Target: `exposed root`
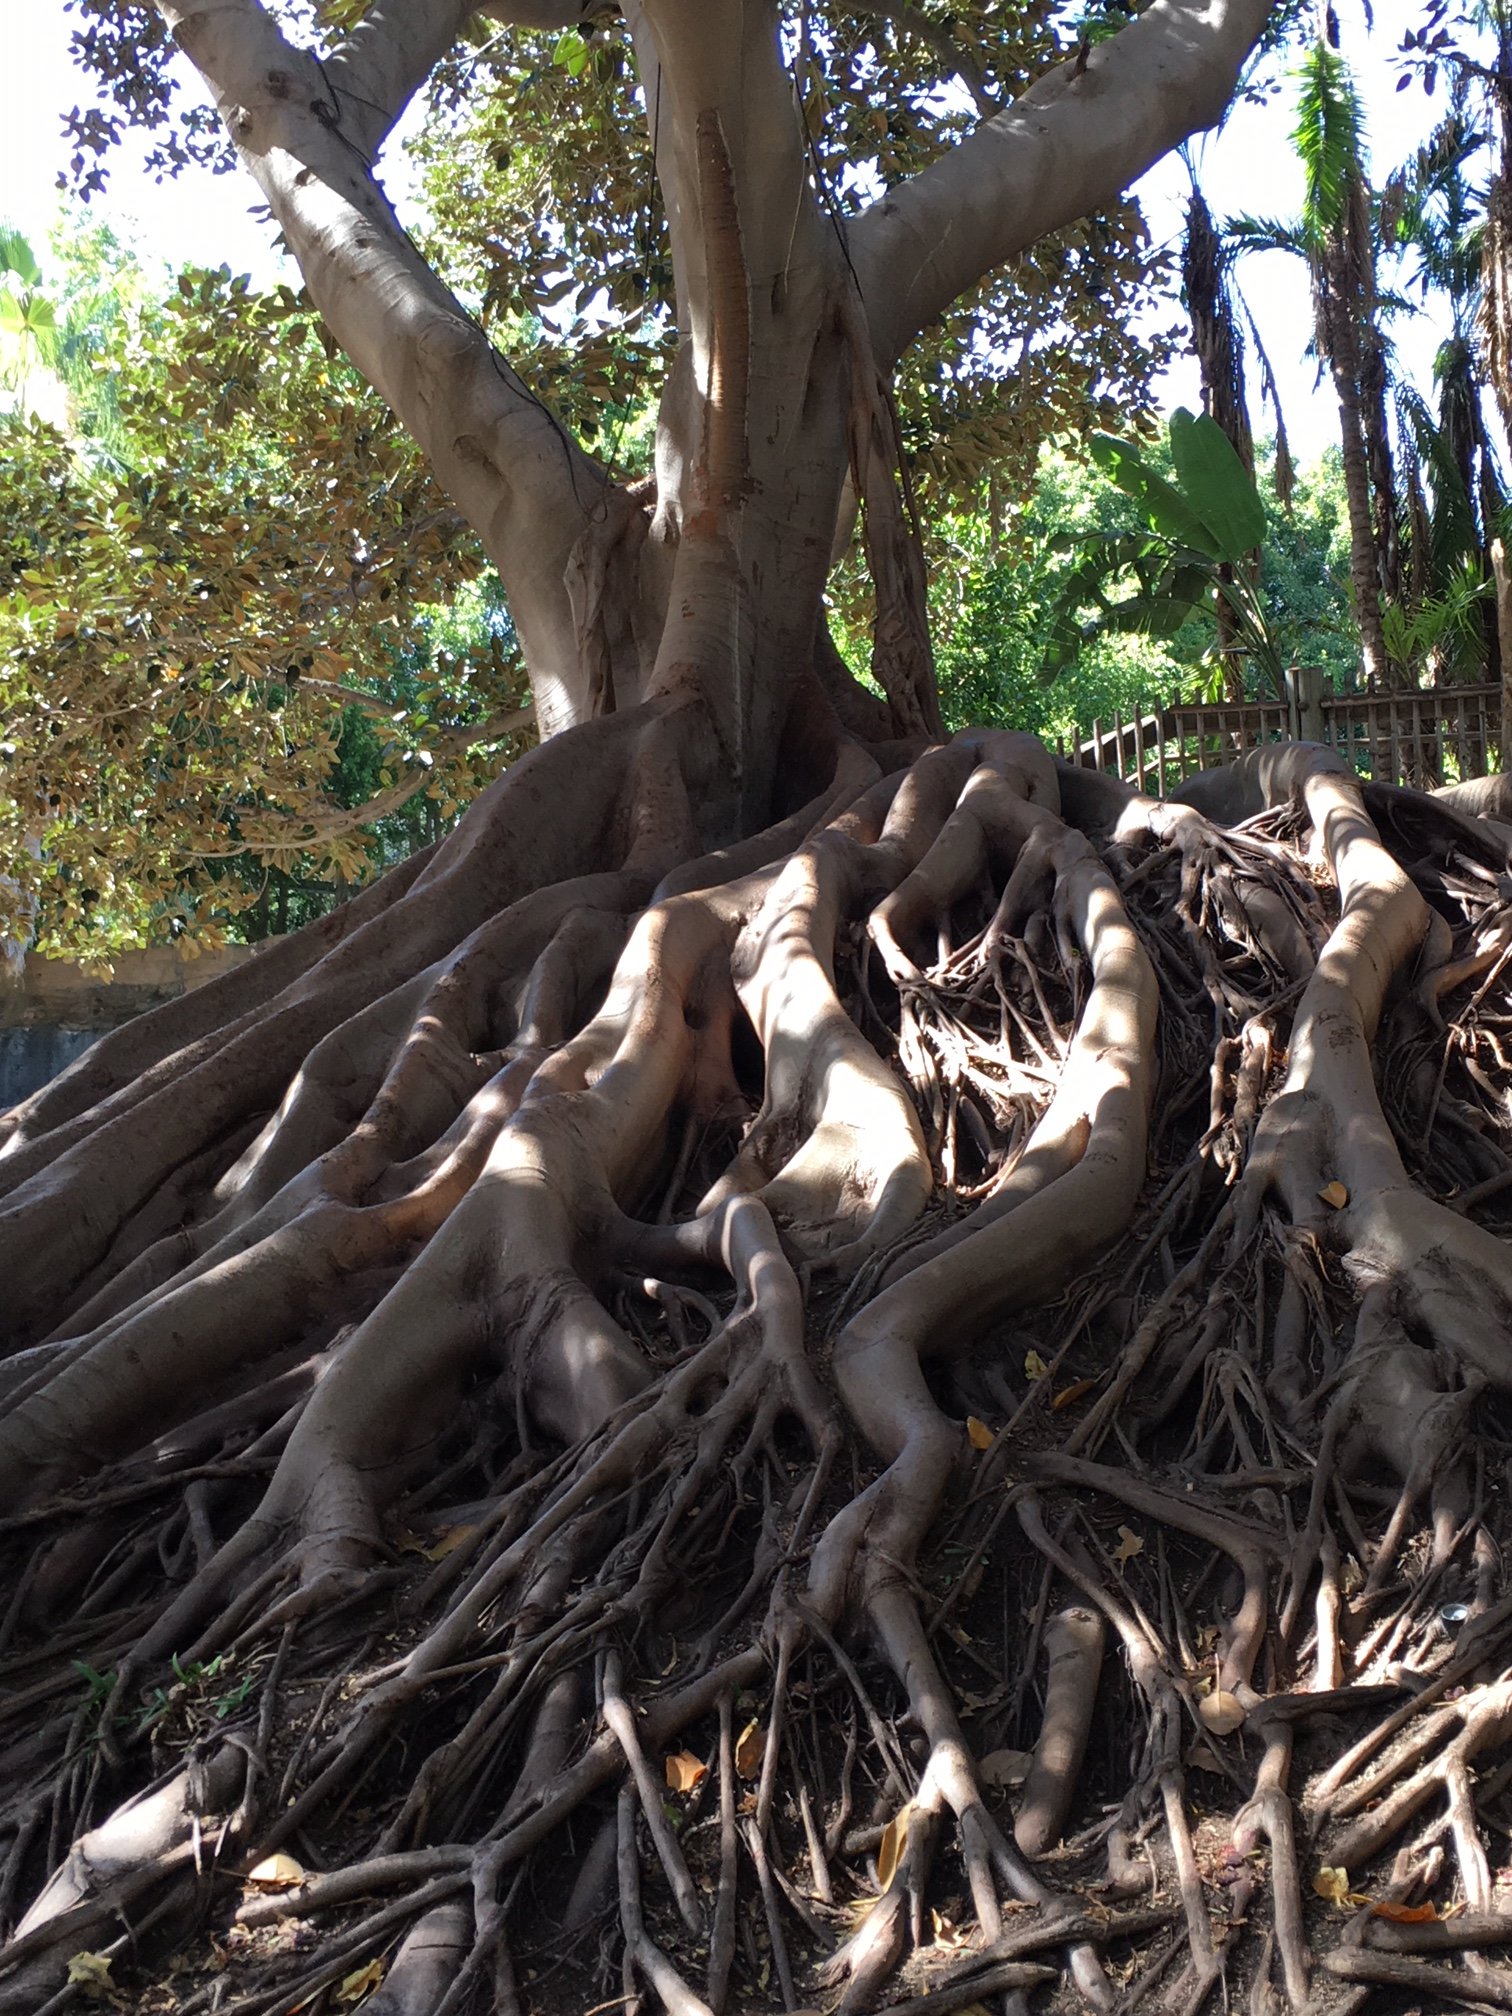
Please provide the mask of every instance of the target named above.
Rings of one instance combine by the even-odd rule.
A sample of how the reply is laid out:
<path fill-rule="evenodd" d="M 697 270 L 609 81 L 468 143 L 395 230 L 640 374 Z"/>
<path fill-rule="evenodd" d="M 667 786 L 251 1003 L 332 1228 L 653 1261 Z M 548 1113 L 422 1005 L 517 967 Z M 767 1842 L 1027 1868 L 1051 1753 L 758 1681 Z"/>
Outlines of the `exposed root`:
<path fill-rule="evenodd" d="M 925 2015 L 1000 1998 L 1195 2012 L 1218 1995 L 1328 2012 L 1364 1986 L 1512 2007 L 1502 1968 L 1512 1665 L 1495 1413 L 1512 1384 L 1512 1127 L 1505 1100 L 1511 934 L 1500 839 L 1463 806 L 1362 790 L 1326 751 L 1266 751 L 1167 807 L 1052 763 L 1028 737 L 978 733 L 926 751 L 843 752 L 813 802 L 710 854 L 693 811 L 697 723 L 668 705 L 608 720 L 576 752 L 604 769 L 598 830 L 542 837 L 558 754 L 530 759 L 446 849 L 260 974 L 254 1013 L 178 1005 L 11 1118 L 0 1258 L 19 1286 L 0 1392 L 0 1532 L 12 1564 L 0 1626 L 0 2013 L 64 2005 L 74 1956 L 96 1953 L 147 2011 L 168 1952 L 187 1955 L 180 2010 L 287 2011 L 383 1978 L 365 2006 L 392 2016 L 654 2005 L 676 2012 L 878 2006 Z"/>

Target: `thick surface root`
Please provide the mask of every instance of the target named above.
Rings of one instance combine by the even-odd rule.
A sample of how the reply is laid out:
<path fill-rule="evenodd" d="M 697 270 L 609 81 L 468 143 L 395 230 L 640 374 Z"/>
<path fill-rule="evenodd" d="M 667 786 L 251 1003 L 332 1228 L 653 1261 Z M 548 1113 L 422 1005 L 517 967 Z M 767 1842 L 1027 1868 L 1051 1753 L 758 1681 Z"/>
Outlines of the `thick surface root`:
<path fill-rule="evenodd" d="M 1501 833 L 1474 802 L 1364 792 L 1327 751 L 1272 749 L 1164 806 L 1053 763 L 1030 737 L 982 732 L 916 752 L 847 750 L 813 802 L 715 855 L 700 852 L 695 720 L 670 706 L 602 723 L 571 752 L 602 784 L 592 831 L 548 821 L 562 744 L 520 766 L 439 853 L 255 973 L 254 992 L 167 1010 L 13 1115 L 0 1159 L 10 1355 L 0 1361 L 0 2016 L 100 1999 L 158 2016 L 364 2007 L 388 2016 L 500 2011 L 1052 2008 L 1354 2010 L 1364 1993 L 1511 2007 L 1512 1610 L 1499 1444 L 1512 1375 L 1510 892 Z"/>

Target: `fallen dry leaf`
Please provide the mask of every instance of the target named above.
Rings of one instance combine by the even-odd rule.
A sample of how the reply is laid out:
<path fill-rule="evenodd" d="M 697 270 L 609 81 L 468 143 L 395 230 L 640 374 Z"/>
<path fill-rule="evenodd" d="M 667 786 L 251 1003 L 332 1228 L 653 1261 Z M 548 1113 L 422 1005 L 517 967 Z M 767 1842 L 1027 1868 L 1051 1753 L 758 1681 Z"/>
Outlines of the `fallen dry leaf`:
<path fill-rule="evenodd" d="M 1032 1382 L 1044 1380 L 1049 1375 L 1049 1367 L 1037 1350 L 1032 1349 L 1025 1353 L 1024 1364 L 1025 1377 Z"/>
<path fill-rule="evenodd" d="M 427 1559 L 436 1562 L 446 1558 L 474 1534 L 477 1529 L 475 1525 L 463 1524 L 446 1528 L 432 1543 L 421 1550 Z"/>
<path fill-rule="evenodd" d="M 983 1757 L 978 1768 L 978 1774 L 982 1783 L 992 1789 L 1004 1789 L 1019 1786 L 1025 1782 L 1032 1760 L 1029 1753 L 1011 1749 L 998 1749 Z"/>
<path fill-rule="evenodd" d="M 765 1735 L 758 1721 L 752 1719 L 742 1731 L 735 1746 L 735 1761 L 737 1770 L 742 1777 L 749 1779 L 755 1778 L 761 1770 L 765 1749 Z"/>
<path fill-rule="evenodd" d="M 665 1760 L 665 1780 L 668 1787 L 676 1793 L 689 1793 L 696 1790 L 708 1773 L 707 1766 L 691 1752 L 684 1750 L 667 1756 Z"/>
<path fill-rule="evenodd" d="M 1145 1544 L 1142 1538 L 1126 1525 L 1120 1525 L 1118 1529 L 1119 1543 L 1113 1552 L 1113 1560 L 1121 1566 L 1142 1553 Z"/>
<path fill-rule="evenodd" d="M 1064 1388 L 1053 1397 L 1052 1410 L 1060 1410 L 1070 1406 L 1083 1397 L 1098 1383 L 1096 1378 L 1089 1377 L 1078 1380 Z"/>
<path fill-rule="evenodd" d="M 911 1807 L 906 1805 L 887 1823 L 877 1853 L 877 1873 L 879 1885 L 884 1892 L 889 1888 L 905 1849 L 908 1835 Z"/>
<path fill-rule="evenodd" d="M 379 1958 L 375 1958 L 345 1977 L 336 1990 L 335 1999 L 338 2004 L 350 2006 L 360 2002 L 381 1985 L 384 1975 L 384 1962 Z"/>
<path fill-rule="evenodd" d="M 951 1920 L 932 1907 L 930 1915 L 935 1944 L 952 1951 L 959 1950 L 968 1944 L 967 1936 Z"/>
<path fill-rule="evenodd" d="M 1220 1735 L 1227 1735 L 1240 1727 L 1246 1719 L 1246 1710 L 1232 1693 L 1219 1689 L 1215 1689 L 1198 1702 L 1199 1717 L 1210 1732 Z"/>
<path fill-rule="evenodd" d="M 294 1857 L 280 1851 L 259 1862 L 247 1875 L 246 1881 L 261 1888 L 276 1889 L 289 1888 L 303 1881 L 306 1871 Z"/>
<path fill-rule="evenodd" d="M 1431 1901 L 1417 1906 L 1383 1900 L 1373 1904 L 1371 1915 L 1397 1923 L 1412 1924 L 1438 1921 L 1440 1915 L 1435 1905 Z"/>
<path fill-rule="evenodd" d="M 1349 1193 L 1346 1187 L 1336 1179 L 1323 1186 L 1318 1193 L 1320 1199 L 1334 1209 L 1342 1209 L 1349 1203 Z"/>
<path fill-rule="evenodd" d="M 993 1431 L 975 1415 L 967 1418 L 966 1431 L 970 1444 L 978 1450 L 985 1450 L 991 1447 L 996 1438 Z"/>

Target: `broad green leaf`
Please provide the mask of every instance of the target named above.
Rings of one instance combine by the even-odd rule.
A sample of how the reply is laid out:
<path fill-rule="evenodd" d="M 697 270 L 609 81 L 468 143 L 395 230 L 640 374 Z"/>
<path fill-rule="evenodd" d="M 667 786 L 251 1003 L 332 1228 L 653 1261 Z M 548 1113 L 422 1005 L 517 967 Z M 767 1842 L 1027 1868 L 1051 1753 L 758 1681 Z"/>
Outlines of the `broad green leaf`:
<path fill-rule="evenodd" d="M 1093 434 L 1089 445 L 1093 458 L 1123 492 L 1141 508 L 1154 531 L 1218 558 L 1223 557 L 1206 525 L 1180 491 L 1146 463 L 1131 444 L 1106 434 Z"/>
<path fill-rule="evenodd" d="M 1235 564 L 1265 541 L 1266 525 L 1263 505 L 1254 483 L 1229 439 L 1210 416 L 1195 417 L 1185 409 L 1179 409 L 1170 420 L 1170 441 L 1181 492 L 1215 540 L 1220 558 Z"/>
<path fill-rule="evenodd" d="M 1136 596 L 1113 606 L 1097 626 L 1098 630 L 1109 633 L 1144 635 L 1160 639 L 1173 638 L 1191 616 L 1196 605 L 1191 600 L 1175 595 L 1156 592 Z"/>
<path fill-rule="evenodd" d="M 0 272 L 14 273 L 24 286 L 33 287 L 40 283 L 42 275 L 29 242 L 17 229 L 0 225 Z"/>

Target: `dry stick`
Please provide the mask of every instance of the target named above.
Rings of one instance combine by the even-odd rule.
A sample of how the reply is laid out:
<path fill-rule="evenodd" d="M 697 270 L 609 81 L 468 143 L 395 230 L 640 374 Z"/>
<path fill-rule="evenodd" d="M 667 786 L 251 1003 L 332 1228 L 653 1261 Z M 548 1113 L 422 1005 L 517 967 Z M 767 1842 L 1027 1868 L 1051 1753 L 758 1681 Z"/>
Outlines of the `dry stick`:
<path fill-rule="evenodd" d="M 1487 1912 L 1493 1904 L 1492 1880 L 1485 1849 L 1480 1838 L 1468 1770 L 1463 1757 L 1456 1755 L 1446 1761 L 1444 1769 L 1449 1821 L 1467 1907 L 1472 1912 Z"/>
<path fill-rule="evenodd" d="M 866 1718 L 873 1741 L 886 1769 L 888 1788 L 900 1803 L 907 1803 L 913 1793 L 907 1781 L 907 1768 L 894 1734 L 884 1722 L 868 1694 L 858 1670 L 819 1616 L 801 1603 L 797 1607 L 806 1624 L 821 1638 L 849 1683 Z"/>
<path fill-rule="evenodd" d="M 251 1926 L 269 1923 L 281 1918 L 302 1917 L 365 1897 L 379 1890 L 416 1883 L 444 1873 L 468 1871 L 477 1857 L 477 1849 L 460 1845 L 442 1844 L 417 1850 L 369 1859 L 329 1872 L 309 1876 L 294 1887 L 251 1898 L 236 1910 L 236 1923 Z"/>
<path fill-rule="evenodd" d="M 731 1697 L 728 1692 L 721 1695 L 719 1706 L 720 1842 L 720 1872 L 706 1986 L 707 1999 L 716 2016 L 723 2016 L 735 1946 L 735 1917 L 738 1871 L 738 1845 L 736 1819 Z"/>
<path fill-rule="evenodd" d="M 755 1823 L 748 1819 L 744 1831 L 744 1838 L 756 1870 L 764 1907 L 773 1958 L 785 2011 L 794 2011 L 798 2006 L 787 1948 L 781 1925 L 776 1892 L 765 1844 Z"/>
<path fill-rule="evenodd" d="M 686 1928 L 697 1937 L 705 1930 L 693 1883 L 683 1857 L 663 1811 L 661 1793 L 645 1757 L 631 1711 L 621 1690 L 621 1667 L 618 1653 L 610 1652 L 605 1659 L 602 1710 L 605 1723 L 618 1740 L 634 1778 L 648 1828 Z"/>
<path fill-rule="evenodd" d="M 1160 1772 L 1158 1781 L 1192 1954 L 1192 1965 L 1199 1986 L 1208 1985 L 1217 1977 L 1218 1965 L 1213 1945 L 1211 1924 L 1184 1805 L 1181 1773 L 1171 1765 Z"/>
<path fill-rule="evenodd" d="M 888 2004 L 879 2012 L 879 2016 L 943 2016 L 981 2002 L 986 1995 L 1033 1989 L 1057 1978 L 1057 1970 L 1051 1967 L 1020 1962 L 1007 1962 L 995 1965 L 965 1981 L 949 1984 L 903 2002 Z"/>
<path fill-rule="evenodd" d="M 833 1888 L 823 1841 L 816 1824 L 806 1782 L 801 1782 L 799 1789 L 800 1812 L 808 1849 L 814 1893 L 826 1904 L 833 1903 Z"/>
<path fill-rule="evenodd" d="M 83 1946 L 98 1926 L 116 1920 L 130 1903 L 161 1880 L 163 1876 L 181 1868 L 193 1860 L 194 1844 L 186 1841 L 151 1862 L 131 1870 L 104 1889 L 66 1911 L 13 1938 L 0 1951 L 0 1978 L 34 1954 L 53 1946 L 74 1941 Z"/>
<path fill-rule="evenodd" d="M 638 1854 L 635 1839 L 636 1792 L 626 1785 L 620 1791 L 618 1805 L 618 1865 L 621 1917 L 627 1961 L 641 1972 L 660 1999 L 669 2016 L 713 2016 L 706 2003 L 696 1996 L 645 1931 L 641 1905 Z"/>
<path fill-rule="evenodd" d="M 777 1664 L 757 1796 L 756 1831 L 764 1842 L 767 1836 L 783 1737 L 783 1727 L 793 1635 L 791 1629 L 784 1629 L 779 1640 Z"/>
<path fill-rule="evenodd" d="M 1323 1956 L 1322 1964 L 1327 1971 L 1345 1980 L 1399 1988 L 1410 1992 L 1422 2006 L 1452 2007 L 1456 2001 L 1477 2003 L 1496 2008 L 1512 2009 L 1512 1973 L 1470 1973 L 1442 1966 L 1430 1965 L 1386 1953 L 1342 1946 Z"/>
<path fill-rule="evenodd" d="M 1512 1914 L 1494 1911 L 1468 1911 L 1456 1917 L 1415 1923 L 1402 1923 L 1379 1917 L 1368 1918 L 1364 1930 L 1365 1948 L 1404 1954 L 1459 1951 L 1512 1944 Z"/>

